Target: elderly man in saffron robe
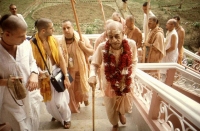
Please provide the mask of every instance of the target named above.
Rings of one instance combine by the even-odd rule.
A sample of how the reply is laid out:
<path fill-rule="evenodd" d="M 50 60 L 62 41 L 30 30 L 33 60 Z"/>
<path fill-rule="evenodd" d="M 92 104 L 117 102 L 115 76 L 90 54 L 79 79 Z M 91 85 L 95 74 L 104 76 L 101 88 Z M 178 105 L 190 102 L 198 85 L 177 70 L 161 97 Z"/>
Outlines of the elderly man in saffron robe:
<path fill-rule="evenodd" d="M 93 48 L 88 38 L 84 36 L 82 36 L 83 40 L 80 40 L 79 34 L 75 31 L 72 24 L 69 20 L 66 20 L 62 23 L 63 35 L 60 41 L 61 46 L 65 60 L 66 61 L 69 73 L 71 74 L 74 80 L 71 84 L 69 91 L 70 97 L 70 101 L 69 105 L 72 113 L 79 113 L 80 111 L 80 103 L 84 102 L 85 106 L 88 106 L 89 102 L 88 103 L 89 91 L 90 87 L 87 81 L 88 77 L 89 69 L 88 57 L 92 55 L 93 53 Z"/>
<path fill-rule="evenodd" d="M 132 112 L 133 92 L 133 79 L 135 72 L 137 61 L 137 49 L 135 41 L 128 39 L 124 38 L 123 26 L 119 22 L 111 21 L 107 26 L 106 30 L 108 38 L 106 42 L 101 43 L 97 48 L 93 56 L 96 59 L 92 59 L 90 70 L 90 76 L 88 81 L 91 86 L 96 83 L 96 77 L 97 69 L 102 65 L 102 76 L 101 78 L 103 82 L 103 89 L 105 94 L 104 99 L 105 106 L 109 121 L 113 126 L 113 131 L 118 129 L 118 123 L 119 119 L 122 124 L 126 124 L 125 113 Z"/>

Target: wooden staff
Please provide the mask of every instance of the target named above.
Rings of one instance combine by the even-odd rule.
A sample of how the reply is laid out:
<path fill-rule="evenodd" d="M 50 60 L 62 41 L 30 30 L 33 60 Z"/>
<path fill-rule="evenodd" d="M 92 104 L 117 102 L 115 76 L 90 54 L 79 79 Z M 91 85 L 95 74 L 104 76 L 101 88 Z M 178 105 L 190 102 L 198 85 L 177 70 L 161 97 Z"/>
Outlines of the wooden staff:
<path fill-rule="evenodd" d="M 74 14 L 74 15 L 76 22 L 77 27 L 80 39 L 81 41 L 82 39 L 82 37 L 80 28 L 78 19 L 77 14 L 76 12 L 74 3 L 76 3 L 76 1 L 75 0 L 71 0 L 72 7 Z"/>
<path fill-rule="evenodd" d="M 101 9 L 104 21 L 104 23 L 106 23 L 104 11 L 103 7 L 102 2 L 103 1 L 99 0 L 99 2 Z"/>
<path fill-rule="evenodd" d="M 92 84 L 92 121 L 93 127 L 93 131 L 95 131 L 95 88 L 96 84 Z"/>
<path fill-rule="evenodd" d="M 147 34 L 149 32 L 145 32 L 144 37 L 145 37 L 144 42 L 143 50 L 142 63 L 145 63 L 146 53 L 146 49 L 145 42 L 146 44 Z M 149 15 L 150 1 L 151 0 L 148 0 L 147 9 L 147 15 L 146 13 L 147 17 L 147 21 L 148 21 Z M 146 25 L 145 28 L 147 28 Z M 147 26 L 148 26 L 148 25 L 147 24 Z M 147 30 L 146 29 L 146 31 L 147 31 Z"/>

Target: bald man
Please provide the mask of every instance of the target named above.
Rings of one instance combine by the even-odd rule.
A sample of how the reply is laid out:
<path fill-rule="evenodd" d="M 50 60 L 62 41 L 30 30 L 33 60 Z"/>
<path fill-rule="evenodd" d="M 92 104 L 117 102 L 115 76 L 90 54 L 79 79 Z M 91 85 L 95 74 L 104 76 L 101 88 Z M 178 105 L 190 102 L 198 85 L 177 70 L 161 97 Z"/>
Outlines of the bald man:
<path fill-rule="evenodd" d="M 125 35 L 127 35 L 127 37 L 135 41 L 138 49 L 139 48 L 142 46 L 142 34 L 141 30 L 137 27 L 135 25 L 135 20 L 134 16 L 130 15 L 126 17 L 126 24 Z"/>
<path fill-rule="evenodd" d="M 118 22 L 122 24 L 123 28 L 124 31 L 125 28 L 126 27 L 124 18 L 122 18 L 118 12 L 114 12 L 112 15 L 112 18 L 113 20 Z"/>
<path fill-rule="evenodd" d="M 36 63 L 32 53 L 32 49 L 29 41 L 25 40 L 26 31 L 27 27 L 25 23 L 18 17 L 13 15 L 3 15 L 0 21 L 0 26 L 3 32 L 0 41 L 0 99 L 0 124 L 7 122 L 12 126 L 13 131 L 33 131 L 33 130 L 37 131 L 39 127 L 39 116 L 40 118 L 39 110 L 40 101 L 42 101 L 42 98 L 38 89 L 38 71 Z M 18 79 L 21 81 L 23 86 L 26 87 L 26 97 L 22 100 L 17 100 L 12 96 L 7 84 L 8 83 L 8 79 L 11 80 L 10 84 L 12 84 L 13 80 Z"/>
<path fill-rule="evenodd" d="M 174 62 L 172 63 L 177 62 L 178 56 L 178 35 L 175 29 L 177 23 L 175 19 L 169 19 L 166 24 L 166 29 L 168 30 L 166 34 L 165 47 L 166 52 L 166 56 L 163 57 L 162 62 L 167 63 L 172 62 Z"/>
<path fill-rule="evenodd" d="M 132 84 L 137 62 L 137 49 L 135 41 L 128 39 L 124 38 L 123 26 L 119 22 L 113 21 L 107 25 L 106 30 L 108 40 L 100 44 L 97 48 L 93 56 L 96 59 L 92 59 L 90 70 L 90 76 L 88 81 L 91 86 L 96 83 L 96 77 L 97 69 L 102 65 L 104 66 L 102 72 L 101 71 L 102 77 L 102 86 L 105 94 L 104 101 L 108 118 L 110 122 L 113 126 L 113 131 L 118 130 L 118 120 L 123 124 L 127 124 L 126 123 L 125 113 L 131 112 L 132 107 L 133 95 L 133 89 L 130 85 Z"/>
<path fill-rule="evenodd" d="M 184 49 L 183 47 L 184 43 L 185 36 L 185 32 L 184 28 L 180 25 L 181 21 L 180 23 L 180 18 L 181 17 L 177 16 L 172 17 L 176 20 L 177 20 L 177 24 L 175 28 L 177 32 L 178 36 L 178 51 L 179 55 L 178 53 L 178 58 L 177 62 L 178 64 L 182 64 Z"/>

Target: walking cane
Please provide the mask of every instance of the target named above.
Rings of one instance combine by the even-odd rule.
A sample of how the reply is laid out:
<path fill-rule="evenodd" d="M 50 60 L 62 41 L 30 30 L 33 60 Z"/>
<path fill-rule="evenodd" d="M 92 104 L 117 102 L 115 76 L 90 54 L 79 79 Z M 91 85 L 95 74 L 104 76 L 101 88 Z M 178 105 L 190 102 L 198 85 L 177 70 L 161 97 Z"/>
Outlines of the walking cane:
<path fill-rule="evenodd" d="M 104 21 L 104 25 L 106 22 L 104 13 L 103 4 L 102 6 L 102 2 L 103 1 L 99 0 L 99 2 L 101 9 Z"/>
<path fill-rule="evenodd" d="M 95 85 L 97 84 L 92 84 L 92 121 L 93 127 L 93 131 L 95 131 Z"/>
<path fill-rule="evenodd" d="M 80 39 L 81 41 L 82 39 L 82 37 L 80 28 L 78 19 L 77 14 L 76 12 L 74 3 L 76 3 L 76 1 L 75 0 L 71 0 L 72 7 L 74 14 L 75 19 L 78 31 Z"/>
<path fill-rule="evenodd" d="M 143 48 L 143 52 L 142 55 L 143 53 L 142 58 L 142 63 L 145 63 L 146 52 L 146 48 L 145 43 L 146 43 L 147 32 L 145 32 L 146 34 L 144 34 L 145 36 Z M 147 9 L 147 15 L 146 13 L 147 17 L 147 21 L 149 17 L 149 15 L 150 1 L 151 0 L 148 0 Z M 145 25 L 145 27 L 146 27 L 146 26 Z"/>

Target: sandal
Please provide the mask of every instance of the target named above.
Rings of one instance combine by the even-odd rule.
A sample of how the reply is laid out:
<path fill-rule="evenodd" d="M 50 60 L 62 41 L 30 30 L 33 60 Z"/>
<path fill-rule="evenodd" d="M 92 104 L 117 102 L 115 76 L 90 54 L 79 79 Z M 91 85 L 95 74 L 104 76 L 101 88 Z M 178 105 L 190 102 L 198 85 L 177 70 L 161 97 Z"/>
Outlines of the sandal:
<path fill-rule="evenodd" d="M 56 120 L 53 116 L 51 120 L 51 121 L 55 122 Z"/>
<path fill-rule="evenodd" d="M 87 99 L 85 102 L 84 100 L 84 105 L 87 106 L 89 105 L 89 101 Z"/>
<path fill-rule="evenodd" d="M 65 129 L 69 129 L 71 126 L 71 121 L 67 121 L 69 122 L 64 121 L 64 127 Z"/>
<path fill-rule="evenodd" d="M 119 117 L 121 124 L 124 124 L 122 125 L 126 124 L 126 118 L 124 114 L 123 116 L 120 112 L 119 114 Z"/>
<path fill-rule="evenodd" d="M 113 125 L 112 131 L 118 131 L 118 123 L 117 125 Z"/>

